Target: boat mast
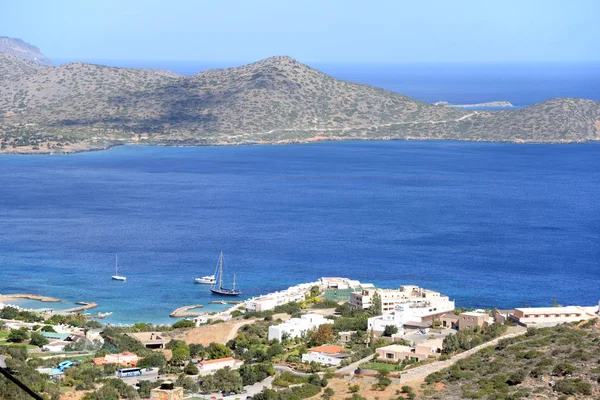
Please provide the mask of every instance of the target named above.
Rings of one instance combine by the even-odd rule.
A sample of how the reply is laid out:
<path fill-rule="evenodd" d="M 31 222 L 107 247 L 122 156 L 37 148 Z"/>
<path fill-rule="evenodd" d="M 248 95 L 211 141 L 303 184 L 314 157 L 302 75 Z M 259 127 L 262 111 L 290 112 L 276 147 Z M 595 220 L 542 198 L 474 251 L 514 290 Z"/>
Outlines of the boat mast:
<path fill-rule="evenodd" d="M 219 272 L 219 276 L 220 282 L 219 280 L 220 285 L 220 289 L 224 288 L 223 287 L 223 254 L 221 250 L 219 262 L 220 263 Z"/>
<path fill-rule="evenodd" d="M 114 275 L 118 276 L 118 254 L 115 254 L 116 260 L 116 274 Z"/>
<path fill-rule="evenodd" d="M 236 276 L 234 273 L 233 286 L 233 291 L 235 291 L 236 280 Z"/>

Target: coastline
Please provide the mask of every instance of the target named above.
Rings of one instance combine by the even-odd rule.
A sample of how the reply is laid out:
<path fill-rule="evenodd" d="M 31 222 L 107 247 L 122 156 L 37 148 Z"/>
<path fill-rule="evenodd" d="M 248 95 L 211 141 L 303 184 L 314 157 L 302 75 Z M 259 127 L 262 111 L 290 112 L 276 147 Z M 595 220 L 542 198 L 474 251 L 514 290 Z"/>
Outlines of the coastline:
<path fill-rule="evenodd" d="M 42 302 L 61 302 L 62 300 L 58 298 L 51 297 L 34 294 L 0 294 L 0 302 L 5 302 L 19 299 L 34 300 Z"/>
<path fill-rule="evenodd" d="M 503 144 L 513 144 L 536 145 L 544 144 L 557 145 L 594 144 L 600 142 L 600 137 L 596 139 L 574 140 L 563 140 L 541 141 L 520 139 L 496 141 L 473 139 L 447 138 L 431 137 L 391 137 L 373 138 L 332 136 L 330 137 L 315 137 L 303 140 L 296 140 L 294 139 L 271 142 L 251 141 L 236 143 L 215 141 L 216 142 L 199 141 L 195 144 L 193 140 L 184 140 L 180 143 L 172 141 L 163 143 L 159 142 L 139 143 L 141 142 L 112 143 L 108 145 L 95 147 L 95 146 L 76 148 L 78 149 L 68 149 L 59 152 L 55 151 L 7 151 L 8 149 L 0 149 L 0 156 L 11 155 L 17 156 L 36 155 L 42 156 L 61 155 L 72 155 L 86 153 L 105 151 L 114 148 L 124 146 L 157 147 L 180 147 L 184 148 L 207 147 L 225 147 L 258 146 L 300 145 L 326 142 L 377 141 L 385 142 L 389 141 L 440 142 L 444 141 L 453 142 Z"/>

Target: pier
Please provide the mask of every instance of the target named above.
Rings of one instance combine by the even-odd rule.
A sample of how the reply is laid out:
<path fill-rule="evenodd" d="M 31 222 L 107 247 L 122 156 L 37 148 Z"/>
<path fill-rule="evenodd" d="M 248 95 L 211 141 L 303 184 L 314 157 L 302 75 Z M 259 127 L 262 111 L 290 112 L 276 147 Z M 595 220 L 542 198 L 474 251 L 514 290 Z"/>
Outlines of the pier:
<path fill-rule="evenodd" d="M 5 295 L 0 295 L 0 302 L 3 300 L 19 299 L 23 299 L 34 300 L 44 302 L 61 302 L 62 300 L 58 298 L 56 298 L 34 294 L 3 294 Z"/>
<path fill-rule="evenodd" d="M 244 301 L 226 300 L 214 300 L 209 303 L 211 304 L 240 304 L 244 303 Z"/>
<path fill-rule="evenodd" d="M 81 311 L 98 307 L 97 303 L 93 302 L 91 302 L 84 305 L 83 305 L 65 310 L 61 310 L 56 313 L 59 314 L 64 314 L 75 313 Z M 82 303 L 84 302 L 79 302 Z"/>
<path fill-rule="evenodd" d="M 203 312 L 195 311 L 190 311 L 192 310 L 205 307 L 201 304 L 194 304 L 196 305 L 191 305 L 180 307 L 173 311 L 170 315 L 170 317 L 176 318 L 191 317 L 196 317 L 204 314 Z"/>

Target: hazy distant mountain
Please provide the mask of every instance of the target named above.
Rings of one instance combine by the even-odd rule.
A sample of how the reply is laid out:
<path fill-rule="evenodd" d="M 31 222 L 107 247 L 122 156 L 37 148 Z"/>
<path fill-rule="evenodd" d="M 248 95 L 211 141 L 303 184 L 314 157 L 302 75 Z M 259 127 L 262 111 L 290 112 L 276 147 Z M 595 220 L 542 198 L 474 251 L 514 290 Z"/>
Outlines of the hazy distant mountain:
<path fill-rule="evenodd" d="M 456 139 L 463 140 L 564 142 L 600 139 L 600 102 L 580 99 L 556 99 L 518 110 L 477 112 L 427 104 L 396 93 L 373 87 L 338 80 L 287 57 L 274 57 L 237 68 L 207 71 L 191 77 L 158 70 L 118 68 L 78 63 L 12 73 L 17 78 L 0 80 L 0 138 L 3 150 L 25 152 L 74 151 L 104 147 L 121 143 L 172 144 L 222 144 L 279 143 L 334 139 Z M 1 68 L 19 70 L 14 61 L 3 56 L 0 63 L 9 65 Z"/>
<path fill-rule="evenodd" d="M 9 54 L 17 56 L 29 61 L 48 66 L 51 65 L 51 61 L 47 57 L 42 54 L 38 48 L 19 39 L 0 36 L 0 54 Z"/>

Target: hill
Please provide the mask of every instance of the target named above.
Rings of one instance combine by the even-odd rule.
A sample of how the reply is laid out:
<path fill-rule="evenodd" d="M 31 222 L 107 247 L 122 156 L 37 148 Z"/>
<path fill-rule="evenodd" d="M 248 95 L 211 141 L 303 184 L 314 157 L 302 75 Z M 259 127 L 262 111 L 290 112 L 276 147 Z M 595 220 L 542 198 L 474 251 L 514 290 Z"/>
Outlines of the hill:
<path fill-rule="evenodd" d="M 424 390 L 424 399 L 512 399 L 525 398 L 568 399 L 574 397 L 580 399 L 600 399 L 600 325 L 597 318 L 579 325 L 563 325 L 551 328 L 530 328 L 525 335 L 502 340 L 495 347 L 489 347 L 459 361 L 449 368 L 428 376 L 426 380 L 427 384 Z"/>
<path fill-rule="evenodd" d="M 194 76 L 181 76 L 167 71 L 120 68 L 81 63 L 34 69 L 30 64 L 18 65 L 14 59 L 0 56 L 0 68 L 11 70 L 11 78 L 0 80 L 0 141 L 3 152 L 42 152 L 75 151 L 107 147 L 122 143 L 141 143 L 157 145 L 282 143 L 347 139 L 444 139 L 501 141 L 567 142 L 600 139 L 600 103 L 582 99 L 557 99 L 522 109 L 491 112 L 477 112 L 423 103 L 403 95 L 370 86 L 338 80 L 285 56 L 274 57 L 240 67 L 202 72 Z"/>
<path fill-rule="evenodd" d="M 0 36 L 0 54 L 8 54 L 20 57 L 28 61 L 34 62 L 42 65 L 51 66 L 51 61 L 45 56 L 44 56 L 38 48 L 20 39 Z"/>

